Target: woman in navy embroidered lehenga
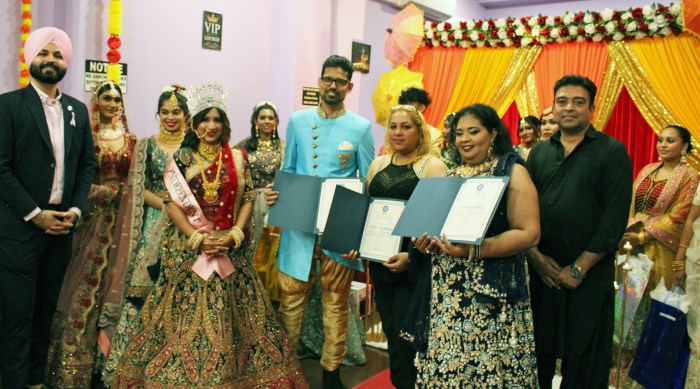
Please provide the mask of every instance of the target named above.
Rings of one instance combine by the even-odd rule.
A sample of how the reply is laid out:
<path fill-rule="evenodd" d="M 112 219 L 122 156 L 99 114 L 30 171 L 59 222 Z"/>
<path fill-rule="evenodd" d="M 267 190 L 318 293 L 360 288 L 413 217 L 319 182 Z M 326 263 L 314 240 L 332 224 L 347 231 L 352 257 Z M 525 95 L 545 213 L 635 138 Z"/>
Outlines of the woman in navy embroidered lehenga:
<path fill-rule="evenodd" d="M 425 234 L 414 241 L 418 252 L 430 255 L 431 279 L 424 283 L 418 282 L 418 292 L 429 304 L 422 317 L 414 317 L 412 322 L 427 324 L 418 328 L 407 327 L 409 339 L 421 349 L 416 359 L 418 374 L 417 387 L 526 388 L 537 388 L 537 380 L 531 307 L 528 294 L 526 262 L 522 252 L 537 243 L 539 238 L 539 210 L 536 190 L 519 157 L 513 153 L 508 133 L 494 109 L 481 103 L 461 109 L 454 117 L 455 143 L 462 157 L 462 165 L 447 171 L 446 176 L 468 177 L 481 176 L 510 176 L 510 181 L 481 245 L 452 244 L 444 238 L 429 237 Z"/>

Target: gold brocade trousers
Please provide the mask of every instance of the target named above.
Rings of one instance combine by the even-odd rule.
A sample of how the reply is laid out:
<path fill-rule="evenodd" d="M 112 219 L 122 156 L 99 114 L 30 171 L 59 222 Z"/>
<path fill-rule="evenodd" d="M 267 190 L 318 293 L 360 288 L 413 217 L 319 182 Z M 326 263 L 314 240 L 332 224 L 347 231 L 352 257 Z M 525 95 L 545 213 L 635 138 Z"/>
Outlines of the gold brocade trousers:
<path fill-rule="evenodd" d="M 348 301 L 354 270 L 340 264 L 326 256 L 317 244 L 314 249 L 314 261 L 320 260 L 320 282 L 322 290 L 322 305 L 324 332 L 324 342 L 320 364 L 324 370 L 330 371 L 336 370 L 344 360 L 346 353 L 346 339 L 348 328 L 349 305 Z M 280 272 L 278 276 L 281 294 L 280 298 L 279 317 L 286 332 L 293 351 L 295 353 L 299 342 L 304 313 L 308 299 L 308 294 L 315 279 L 314 265 L 312 265 L 308 281 L 301 281 Z"/>

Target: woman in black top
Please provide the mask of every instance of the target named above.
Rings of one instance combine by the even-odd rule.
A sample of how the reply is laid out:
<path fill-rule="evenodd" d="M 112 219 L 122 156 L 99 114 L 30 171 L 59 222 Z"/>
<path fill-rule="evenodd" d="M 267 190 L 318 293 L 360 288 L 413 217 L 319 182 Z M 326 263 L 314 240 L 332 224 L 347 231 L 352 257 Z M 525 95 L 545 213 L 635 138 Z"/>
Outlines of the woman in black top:
<path fill-rule="evenodd" d="M 420 178 L 442 176 L 448 168 L 441 160 L 431 154 L 431 144 L 430 133 L 422 114 L 410 105 L 400 105 L 392 108 L 385 136 L 386 154 L 375 159 L 370 166 L 367 178 L 368 195 L 378 197 L 408 200 L 416 186 Z M 384 332 L 387 337 L 392 385 L 399 389 L 415 387 L 416 371 L 414 364 L 415 352 L 409 342 L 399 337 L 399 332 L 403 325 L 407 310 L 415 285 L 415 278 L 408 271 L 408 249 L 411 241 L 405 238 L 401 252 L 392 257 L 384 264 L 370 262 L 370 269 L 376 293 L 376 301 Z M 352 251 L 344 257 L 355 258 L 360 254 L 356 251 Z"/>

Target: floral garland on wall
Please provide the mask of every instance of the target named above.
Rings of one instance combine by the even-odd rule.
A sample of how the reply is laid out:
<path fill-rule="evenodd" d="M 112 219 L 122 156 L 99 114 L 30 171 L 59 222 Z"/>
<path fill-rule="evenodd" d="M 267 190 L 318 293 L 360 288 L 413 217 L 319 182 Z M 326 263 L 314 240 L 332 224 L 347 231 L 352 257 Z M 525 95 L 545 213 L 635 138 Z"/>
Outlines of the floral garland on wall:
<path fill-rule="evenodd" d="M 32 23 L 31 4 L 31 0 L 22 0 L 22 4 L 21 8 L 23 21 L 20 27 L 21 39 L 21 43 L 19 53 L 19 68 L 20 72 L 19 83 L 22 88 L 26 87 L 29 83 L 29 71 L 28 66 L 25 62 L 24 51 L 25 42 L 30 32 Z"/>
<path fill-rule="evenodd" d="M 480 47 L 523 47 L 575 41 L 588 41 L 592 42 L 632 40 L 680 33 L 683 29 L 681 6 L 679 2 L 668 6 L 654 3 L 640 8 L 631 8 L 626 11 L 605 9 L 601 12 L 586 11 L 568 12 L 563 16 L 531 16 L 519 18 L 507 18 L 480 20 L 463 20 L 452 22 L 426 22 L 424 44 L 430 47 L 440 46 L 469 48 Z"/>

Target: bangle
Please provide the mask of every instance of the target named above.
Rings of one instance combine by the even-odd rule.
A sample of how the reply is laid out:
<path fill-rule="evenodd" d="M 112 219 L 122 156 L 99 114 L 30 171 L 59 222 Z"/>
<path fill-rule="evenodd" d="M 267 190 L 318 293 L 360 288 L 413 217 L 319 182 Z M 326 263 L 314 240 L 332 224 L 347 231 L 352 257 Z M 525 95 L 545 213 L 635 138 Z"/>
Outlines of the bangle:
<path fill-rule="evenodd" d="M 239 227 L 235 226 L 228 232 L 229 236 L 233 239 L 234 243 L 234 244 L 233 248 L 236 249 L 240 247 L 242 243 L 245 238 L 245 234 L 243 232 Z"/>
<path fill-rule="evenodd" d="M 671 265 L 672 271 L 676 272 L 679 271 L 683 271 L 687 268 L 686 267 L 685 261 L 677 261 L 675 260 L 671 262 Z"/>
<path fill-rule="evenodd" d="M 197 231 L 195 231 L 190 237 L 187 243 L 187 246 L 190 250 L 195 251 L 199 248 L 203 240 L 204 236 L 204 235 Z"/>

